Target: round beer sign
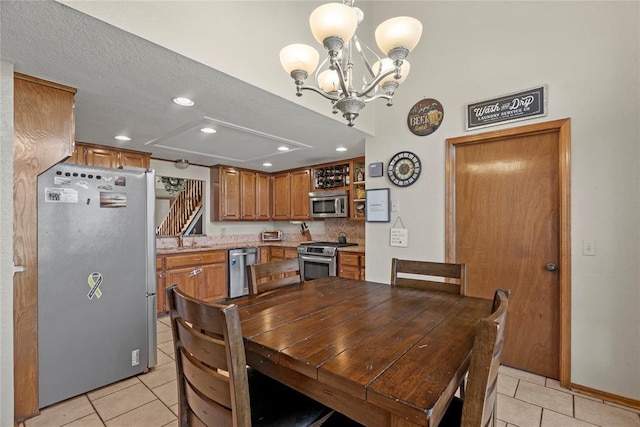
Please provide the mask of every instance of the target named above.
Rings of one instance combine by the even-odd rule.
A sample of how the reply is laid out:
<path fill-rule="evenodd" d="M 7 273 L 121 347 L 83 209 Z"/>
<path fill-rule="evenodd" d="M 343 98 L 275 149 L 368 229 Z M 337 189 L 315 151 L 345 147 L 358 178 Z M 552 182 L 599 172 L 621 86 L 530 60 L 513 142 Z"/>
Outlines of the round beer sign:
<path fill-rule="evenodd" d="M 442 122 L 444 115 L 443 105 L 435 99 L 429 98 L 425 98 L 414 105 L 409 112 L 407 119 L 407 124 L 411 132 L 418 136 L 426 136 L 436 131 Z"/>

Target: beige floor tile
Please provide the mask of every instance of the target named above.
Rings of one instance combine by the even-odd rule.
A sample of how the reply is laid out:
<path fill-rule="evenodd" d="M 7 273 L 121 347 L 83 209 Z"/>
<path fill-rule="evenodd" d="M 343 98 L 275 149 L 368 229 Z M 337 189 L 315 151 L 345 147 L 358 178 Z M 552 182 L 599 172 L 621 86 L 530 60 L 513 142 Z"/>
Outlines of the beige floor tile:
<path fill-rule="evenodd" d="M 513 368 L 501 365 L 499 369 L 499 373 L 517 378 L 534 383 L 540 385 L 545 386 L 545 377 L 535 374 Z"/>
<path fill-rule="evenodd" d="M 152 391 L 165 405 L 169 407 L 178 403 L 178 399 L 177 384 L 176 380 L 152 389 Z"/>
<path fill-rule="evenodd" d="M 174 358 L 174 352 L 173 343 L 172 341 L 168 341 L 157 345 L 157 349 L 163 352 L 172 358 Z"/>
<path fill-rule="evenodd" d="M 137 408 L 154 400 L 157 397 L 143 384 L 141 383 L 97 399 L 92 402 L 98 413 L 105 422 L 111 419 Z"/>
<path fill-rule="evenodd" d="M 504 394 L 514 398 L 516 391 L 518 385 L 519 379 L 507 375 L 499 374 L 498 379 L 498 393 Z"/>
<path fill-rule="evenodd" d="M 506 427 L 507 425 L 507 423 L 506 422 L 501 420 L 497 420 L 496 425 L 496 427 Z"/>
<path fill-rule="evenodd" d="M 585 422 L 547 409 L 543 409 L 543 411 L 541 427 L 596 427 L 595 425 Z"/>
<path fill-rule="evenodd" d="M 170 408 L 174 413 L 177 417 L 179 414 L 179 406 L 176 402 L 176 404 L 171 406 Z"/>
<path fill-rule="evenodd" d="M 158 400 L 153 400 L 153 401 L 121 415 L 106 422 L 106 427 L 128 427 L 132 426 L 141 427 L 160 427 L 177 419 L 177 417 L 164 405 Z"/>
<path fill-rule="evenodd" d="M 161 351 L 157 351 L 157 366 L 160 366 L 169 363 L 173 362 L 174 360 L 165 353 Z"/>
<path fill-rule="evenodd" d="M 170 316 L 166 315 L 163 315 L 158 317 L 158 322 L 160 322 L 170 327 Z"/>
<path fill-rule="evenodd" d="M 148 372 L 144 374 L 137 376 L 148 388 L 152 389 L 166 383 L 176 379 L 176 368 L 175 363 L 169 363 L 163 365 L 157 366 L 153 368 Z"/>
<path fill-rule="evenodd" d="M 91 401 L 107 395 L 135 385 L 141 383 L 136 376 L 111 384 L 88 393 L 87 395 Z"/>
<path fill-rule="evenodd" d="M 640 409 L 632 408 L 621 405 L 611 402 L 604 401 L 605 404 L 608 405 L 622 409 L 623 409 L 634 412 L 640 414 Z"/>
<path fill-rule="evenodd" d="M 161 332 L 157 332 L 157 343 L 160 344 L 170 341 L 174 340 L 173 339 L 172 331 L 170 329 Z"/>
<path fill-rule="evenodd" d="M 568 416 L 573 416 L 573 395 L 568 393 L 552 389 L 525 381 L 520 381 L 515 397 L 520 400 L 537 405 Z"/>
<path fill-rule="evenodd" d="M 541 419 L 542 408 L 523 401 L 500 394 L 497 395 L 497 418 L 520 427 L 539 427 Z"/>
<path fill-rule="evenodd" d="M 640 427 L 640 414 L 627 410 L 586 399 L 580 396 L 575 396 L 575 418 L 598 425 L 609 427 Z"/>
<path fill-rule="evenodd" d="M 41 412 L 39 416 L 30 419 L 26 421 L 26 427 L 36 427 L 43 426 L 50 427 L 61 426 L 95 413 L 94 409 L 86 396 L 82 395 L 45 408 Z"/>
<path fill-rule="evenodd" d="M 170 332 L 171 328 L 170 324 L 167 324 L 163 322 L 158 321 L 156 327 L 157 334 L 158 333 L 169 330 Z"/>
<path fill-rule="evenodd" d="M 176 420 L 172 422 L 167 424 L 164 426 L 162 427 L 179 427 L 179 421 L 176 417 Z"/>
<path fill-rule="evenodd" d="M 65 425 L 64 427 L 104 427 L 104 424 L 96 413 L 85 417 Z"/>

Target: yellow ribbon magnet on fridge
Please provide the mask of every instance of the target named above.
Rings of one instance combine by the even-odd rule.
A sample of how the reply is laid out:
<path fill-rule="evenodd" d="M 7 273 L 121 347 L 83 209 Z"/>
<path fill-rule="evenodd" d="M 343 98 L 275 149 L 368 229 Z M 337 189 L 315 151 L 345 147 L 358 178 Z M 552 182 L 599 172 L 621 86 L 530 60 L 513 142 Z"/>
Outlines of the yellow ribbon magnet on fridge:
<path fill-rule="evenodd" d="M 102 274 L 98 272 L 93 272 L 88 278 L 88 283 L 91 289 L 87 295 L 88 299 L 92 299 L 94 295 L 99 299 L 103 295 L 99 287 L 101 285 L 103 278 Z"/>

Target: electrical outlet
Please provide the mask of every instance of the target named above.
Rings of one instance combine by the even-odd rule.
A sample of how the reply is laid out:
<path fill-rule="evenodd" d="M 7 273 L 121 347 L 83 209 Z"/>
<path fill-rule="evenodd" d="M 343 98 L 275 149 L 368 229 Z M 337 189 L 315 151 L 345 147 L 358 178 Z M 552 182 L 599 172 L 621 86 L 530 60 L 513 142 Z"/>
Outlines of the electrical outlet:
<path fill-rule="evenodd" d="M 220 227 L 220 237 L 224 237 L 226 233 L 226 228 L 222 227 L 221 229 Z"/>
<path fill-rule="evenodd" d="M 582 252 L 583 256 L 594 256 L 596 255 L 595 244 L 595 240 L 591 239 L 584 239 L 582 242 Z"/>

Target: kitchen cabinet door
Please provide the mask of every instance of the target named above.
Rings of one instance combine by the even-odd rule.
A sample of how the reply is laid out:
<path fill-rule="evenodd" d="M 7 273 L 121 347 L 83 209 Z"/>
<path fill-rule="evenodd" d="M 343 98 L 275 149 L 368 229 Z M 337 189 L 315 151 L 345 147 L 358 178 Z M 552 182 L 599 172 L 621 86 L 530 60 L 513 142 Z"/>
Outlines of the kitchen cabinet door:
<path fill-rule="evenodd" d="M 118 152 L 110 149 L 103 148 L 91 146 L 84 146 L 84 152 L 85 164 L 99 167 L 112 168 L 118 168 Z"/>
<path fill-rule="evenodd" d="M 185 293 L 193 297 L 198 298 L 197 291 L 199 282 L 205 270 L 201 267 L 189 267 L 187 268 L 181 268 L 166 271 L 166 286 L 178 285 L 179 289 Z"/>
<path fill-rule="evenodd" d="M 273 177 L 273 191 L 272 204 L 273 220 L 288 220 L 290 217 L 290 174 L 288 173 L 275 174 Z"/>
<path fill-rule="evenodd" d="M 309 205 L 309 198 L 308 194 L 311 187 L 310 169 L 291 171 L 291 182 L 290 205 L 290 219 L 295 220 L 304 220 L 310 218 Z"/>
<path fill-rule="evenodd" d="M 220 220 L 240 220 L 240 174 L 238 170 L 234 168 L 221 167 L 220 172 L 220 180 L 219 193 L 220 201 Z"/>
<path fill-rule="evenodd" d="M 197 293 L 199 299 L 210 301 L 216 301 L 227 297 L 227 267 L 225 263 L 207 265 L 202 267 L 203 273 L 201 276 L 201 281 L 198 285 Z"/>
<path fill-rule="evenodd" d="M 150 165 L 150 157 L 147 153 L 143 153 L 128 151 L 119 151 L 119 157 L 118 166 L 127 166 L 143 168 L 148 169 Z"/>
<path fill-rule="evenodd" d="M 241 211 L 240 220 L 255 220 L 257 215 L 256 214 L 256 172 L 244 171 L 240 171 L 240 185 L 241 207 Z"/>
<path fill-rule="evenodd" d="M 256 220 L 271 220 L 271 178 L 269 174 L 256 173 L 256 180 L 255 201 L 256 205 Z"/>

